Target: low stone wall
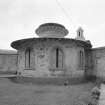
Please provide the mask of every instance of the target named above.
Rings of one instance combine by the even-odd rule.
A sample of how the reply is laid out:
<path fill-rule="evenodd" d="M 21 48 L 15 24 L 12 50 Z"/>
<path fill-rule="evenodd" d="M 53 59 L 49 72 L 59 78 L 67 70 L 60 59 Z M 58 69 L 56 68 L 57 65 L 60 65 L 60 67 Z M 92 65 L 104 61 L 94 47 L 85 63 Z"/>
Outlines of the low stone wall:
<path fill-rule="evenodd" d="M 101 47 L 103 48 L 97 48 L 92 50 L 92 54 L 93 66 L 93 74 L 97 76 L 98 77 L 105 78 L 105 47 Z"/>
<path fill-rule="evenodd" d="M 1 52 L 0 50 L 0 71 L 1 73 L 10 72 L 16 72 L 17 70 L 18 63 L 17 65 L 18 61 L 17 63 L 18 57 L 17 56 L 17 52 L 11 51 L 11 52 L 7 50 L 8 51 L 2 52 L 4 51 Z"/>

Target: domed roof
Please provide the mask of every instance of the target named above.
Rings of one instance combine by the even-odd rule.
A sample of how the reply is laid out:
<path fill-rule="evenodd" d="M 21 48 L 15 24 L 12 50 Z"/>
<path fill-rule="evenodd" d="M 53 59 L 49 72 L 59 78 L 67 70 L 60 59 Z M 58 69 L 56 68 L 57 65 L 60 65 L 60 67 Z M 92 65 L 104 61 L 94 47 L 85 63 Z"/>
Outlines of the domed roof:
<path fill-rule="evenodd" d="M 36 34 L 40 37 L 47 37 L 58 38 L 62 38 L 68 34 L 68 30 L 62 25 L 57 23 L 47 23 L 40 25 L 36 30 Z"/>

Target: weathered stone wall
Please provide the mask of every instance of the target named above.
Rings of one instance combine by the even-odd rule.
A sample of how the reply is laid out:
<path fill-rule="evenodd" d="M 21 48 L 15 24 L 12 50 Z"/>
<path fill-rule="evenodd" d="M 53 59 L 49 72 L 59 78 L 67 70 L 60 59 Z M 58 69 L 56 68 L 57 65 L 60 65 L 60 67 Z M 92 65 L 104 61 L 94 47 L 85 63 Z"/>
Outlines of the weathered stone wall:
<path fill-rule="evenodd" d="M 5 51 L 0 51 L 0 71 L 3 72 L 7 71 L 8 72 L 14 72 L 14 74 L 17 70 L 17 53 L 13 51 L 14 52 L 10 51 L 12 52 L 8 52 L 8 49 L 7 51 L 3 52 Z"/>
<path fill-rule="evenodd" d="M 85 74 L 86 76 L 90 76 L 94 75 L 93 64 L 92 54 L 92 50 L 90 49 L 85 49 Z"/>
<path fill-rule="evenodd" d="M 67 47 L 65 51 L 66 55 L 65 61 L 66 67 L 67 72 L 65 72 L 69 75 L 73 77 L 76 76 L 82 76 L 84 72 L 84 70 L 80 70 L 79 65 L 80 60 L 79 57 L 79 51 L 82 50 L 84 51 L 84 49 L 78 46 L 74 46 L 69 48 L 68 49 Z"/>
<path fill-rule="evenodd" d="M 33 50 L 33 52 L 31 54 L 33 53 L 33 57 L 32 58 L 34 62 L 35 60 L 35 64 L 34 68 L 30 69 L 25 68 L 25 52 L 26 46 L 24 43 L 23 49 L 22 47 L 18 52 L 19 55 L 18 60 L 19 69 L 18 72 L 20 72 L 24 75 L 28 75 L 40 77 L 41 76 L 48 77 L 53 75 L 55 76 L 59 76 L 64 75 L 72 77 L 76 76 L 76 77 L 85 75 L 84 74 L 84 70 L 80 70 L 79 67 L 79 55 L 78 55 L 80 50 L 82 50 L 84 53 L 84 47 L 78 45 L 74 42 L 67 41 L 63 40 L 57 40 L 51 39 L 53 40 L 49 39 L 51 40 L 45 40 L 34 42 L 26 45 L 28 45 L 27 47 L 31 47 Z M 51 61 L 53 57 L 51 54 L 53 49 L 59 47 L 63 52 L 63 61 L 64 65 L 62 69 L 57 69 L 52 67 Z M 84 64 L 85 66 L 85 63 Z"/>
<path fill-rule="evenodd" d="M 93 67 L 93 71 L 94 75 L 96 75 L 98 77 L 105 77 L 105 47 L 101 47 L 103 48 L 96 48 L 92 50 L 92 55 Z"/>

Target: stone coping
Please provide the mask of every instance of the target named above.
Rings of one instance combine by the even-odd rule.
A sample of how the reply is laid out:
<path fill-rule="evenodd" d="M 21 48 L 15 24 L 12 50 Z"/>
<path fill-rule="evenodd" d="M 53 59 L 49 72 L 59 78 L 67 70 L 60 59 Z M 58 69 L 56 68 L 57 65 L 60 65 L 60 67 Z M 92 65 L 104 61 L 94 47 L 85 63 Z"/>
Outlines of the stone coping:
<path fill-rule="evenodd" d="M 105 46 L 101 46 L 103 47 L 97 47 L 92 49 L 93 51 L 100 50 L 105 50 Z"/>
<path fill-rule="evenodd" d="M 4 49 L 0 49 L 0 54 L 17 54 L 17 51 L 13 50 Z"/>
<path fill-rule="evenodd" d="M 62 25 L 57 23 L 43 23 L 45 24 L 41 24 L 39 27 L 52 26 L 57 26 L 62 28 L 66 28 Z"/>

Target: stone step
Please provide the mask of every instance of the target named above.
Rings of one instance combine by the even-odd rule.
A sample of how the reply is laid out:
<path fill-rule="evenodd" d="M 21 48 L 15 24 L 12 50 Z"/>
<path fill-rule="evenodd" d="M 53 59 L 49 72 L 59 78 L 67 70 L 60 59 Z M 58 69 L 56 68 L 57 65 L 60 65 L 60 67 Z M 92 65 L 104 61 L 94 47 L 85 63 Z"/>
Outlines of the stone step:
<path fill-rule="evenodd" d="M 10 79 L 16 82 L 22 83 L 26 83 L 39 84 L 52 84 L 65 85 L 66 82 L 68 85 L 73 85 L 71 84 L 75 85 L 73 84 L 87 83 L 87 81 L 83 78 L 77 78 L 63 77 L 28 77 L 30 76 L 26 77 L 22 76 L 16 76 L 18 77 L 10 78 Z"/>
<path fill-rule="evenodd" d="M 2 74 L 4 75 L 0 75 L 0 78 L 5 78 L 12 77 L 16 77 L 18 75 L 14 75 Z"/>

